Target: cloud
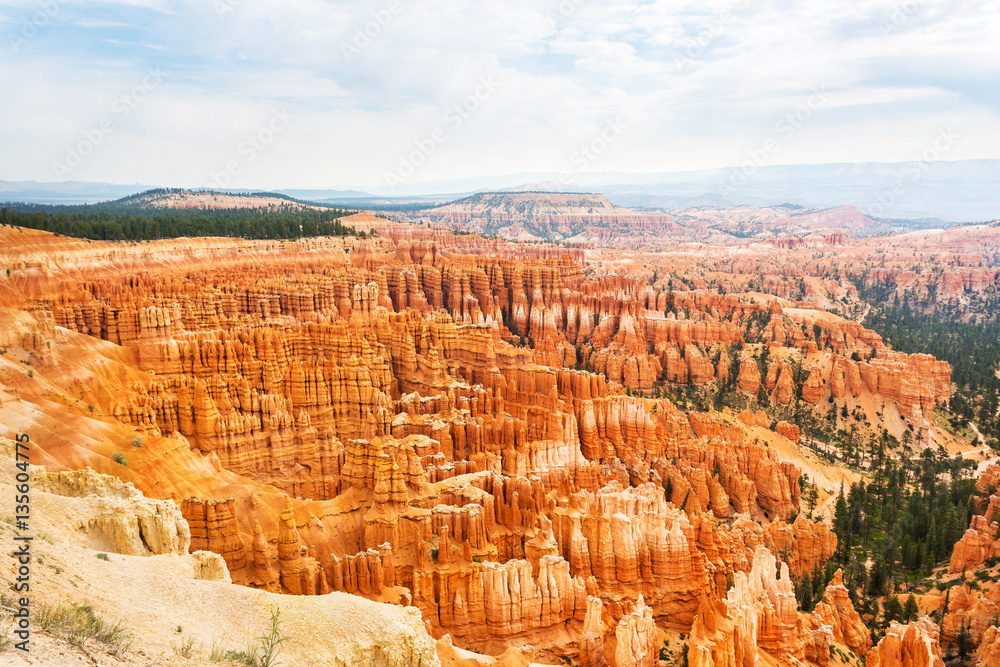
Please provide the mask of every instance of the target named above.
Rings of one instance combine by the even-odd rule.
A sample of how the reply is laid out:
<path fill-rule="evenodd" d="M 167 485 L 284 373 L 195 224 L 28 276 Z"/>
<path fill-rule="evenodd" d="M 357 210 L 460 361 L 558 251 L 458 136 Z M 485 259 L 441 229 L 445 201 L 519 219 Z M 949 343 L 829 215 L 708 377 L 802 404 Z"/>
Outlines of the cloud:
<path fill-rule="evenodd" d="M 961 125 L 972 139 L 956 144 L 948 158 L 996 157 L 1000 151 L 998 81 L 1000 6 L 993 0 L 880 0 L 840 3 L 819 1 L 513 0 L 489 3 L 466 0 L 369 0 L 362 2 L 303 0 L 134 0 L 113 2 L 54 0 L 57 11 L 38 26 L 32 22 L 43 2 L 0 2 L 0 86 L 16 93 L 0 110 L 0 180 L 52 180 L 52 165 L 154 66 L 165 79 L 80 166 L 73 178 L 196 186 L 278 107 L 291 109 L 296 119 L 234 180 L 235 187 L 378 186 L 397 159 L 442 122 L 446 111 L 473 93 L 481 76 L 492 76 L 502 83 L 413 174 L 413 181 L 527 171 L 558 172 L 609 118 L 628 118 L 628 129 L 593 165 L 599 171 L 686 170 L 738 164 L 819 86 L 830 98 L 772 158 L 779 163 L 908 159 L 914 142 L 945 124 Z"/>

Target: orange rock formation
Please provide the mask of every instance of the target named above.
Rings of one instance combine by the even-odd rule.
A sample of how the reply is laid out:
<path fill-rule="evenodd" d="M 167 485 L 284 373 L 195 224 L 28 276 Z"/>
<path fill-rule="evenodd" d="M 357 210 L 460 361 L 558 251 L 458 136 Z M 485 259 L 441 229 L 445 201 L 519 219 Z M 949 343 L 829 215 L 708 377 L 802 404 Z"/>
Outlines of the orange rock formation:
<path fill-rule="evenodd" d="M 796 609 L 792 578 L 822 568 L 837 546 L 832 531 L 800 514 L 800 469 L 754 436 L 771 427 L 771 406 L 880 397 L 910 421 L 924 418 L 948 394 L 950 368 L 929 357 L 896 354 L 861 325 L 786 302 L 677 284 L 605 268 L 579 249 L 503 242 L 360 216 L 357 225 L 378 230 L 378 238 L 287 241 L 192 239 L 125 245 L 76 241 L 39 232 L 0 230 L 0 258 L 13 270 L 1 288 L 0 435 L 30 430 L 40 464 L 54 471 L 90 467 L 132 483 L 149 498 L 174 499 L 190 527 L 192 547 L 222 554 L 236 583 L 289 594 L 320 595 L 335 590 L 417 608 L 434 638 L 496 655 L 530 645 L 533 659 L 624 666 L 657 664 L 660 629 L 691 633 L 691 664 L 755 664 L 759 653 L 785 664 L 821 659 L 832 641 L 864 653 L 866 633 L 837 579 L 810 618 Z M 734 418 L 721 413 L 682 410 L 665 389 L 734 387 L 744 400 L 768 399 Z M 887 639 L 874 651 L 884 666 L 899 653 Z M 799 427 L 780 420 L 774 430 L 795 443 Z M 958 560 L 979 558 L 971 537 Z M 630 219 L 614 223 L 641 229 L 647 221 Z M 774 277 L 775 292 L 790 289 Z M 817 279 L 816 290 L 835 288 Z"/>
<path fill-rule="evenodd" d="M 866 658 L 866 666 L 875 667 L 943 667 L 940 646 L 938 640 L 939 633 L 936 625 L 926 616 L 919 620 L 903 625 L 893 621 L 879 644 L 868 652 Z"/>

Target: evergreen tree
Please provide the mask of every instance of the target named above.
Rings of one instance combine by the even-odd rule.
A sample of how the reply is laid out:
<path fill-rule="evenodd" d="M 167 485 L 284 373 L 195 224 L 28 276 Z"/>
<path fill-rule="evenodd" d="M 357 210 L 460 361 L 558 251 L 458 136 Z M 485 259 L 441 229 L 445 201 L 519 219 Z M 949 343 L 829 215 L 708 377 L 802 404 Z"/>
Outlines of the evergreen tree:
<path fill-rule="evenodd" d="M 917 619 L 919 612 L 917 601 L 913 593 L 910 593 L 907 598 L 903 610 L 902 617 L 903 623 L 908 623 Z"/>
<path fill-rule="evenodd" d="M 903 617 L 903 608 L 897 596 L 893 595 L 885 602 L 884 609 L 883 626 L 887 628 L 892 621 L 900 621 Z"/>
<path fill-rule="evenodd" d="M 842 483 L 839 497 L 836 502 L 833 521 L 835 534 L 837 535 L 838 541 L 836 556 L 838 562 L 845 563 L 850 546 L 850 529 L 848 519 L 848 509 Z"/>
<path fill-rule="evenodd" d="M 299 238 L 303 236 L 344 235 L 360 235 L 356 229 L 342 224 L 339 220 L 352 212 L 338 209 L 309 209 L 290 207 L 263 209 L 186 210 L 149 208 L 126 200 L 95 205 L 62 206 L 19 204 L 5 212 L 3 219 L 8 224 L 82 238 L 101 240 L 152 240 L 161 238 L 238 235 L 259 238 Z"/>
<path fill-rule="evenodd" d="M 812 484 L 808 490 L 806 495 L 807 505 L 811 515 L 813 511 L 814 511 L 818 501 L 818 492 L 817 488 L 815 484 Z"/>
<path fill-rule="evenodd" d="M 812 595 L 814 603 L 818 603 L 823 598 L 824 589 L 827 584 L 824 578 L 824 572 L 820 568 L 818 562 L 812 574 Z"/>
<path fill-rule="evenodd" d="M 956 646 L 958 653 L 958 657 L 963 659 L 967 656 L 972 645 L 972 637 L 964 619 L 963 620 L 955 639 Z"/>
<path fill-rule="evenodd" d="M 797 586 L 796 596 L 799 603 L 800 610 L 806 612 L 811 612 L 814 607 L 813 600 L 813 588 L 810 574 L 806 571 L 800 580 Z"/>

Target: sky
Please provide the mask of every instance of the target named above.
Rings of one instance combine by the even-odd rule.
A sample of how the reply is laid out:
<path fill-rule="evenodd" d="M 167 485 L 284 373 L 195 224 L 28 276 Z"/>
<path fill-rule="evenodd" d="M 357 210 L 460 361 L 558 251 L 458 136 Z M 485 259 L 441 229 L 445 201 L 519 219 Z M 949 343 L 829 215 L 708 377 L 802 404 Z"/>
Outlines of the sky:
<path fill-rule="evenodd" d="M 906 162 L 920 156 L 947 161 L 1000 156 L 1000 0 L 736 1 L 458 0 L 365 0 L 339 3 L 316 0 L 34 0 L 0 2 L 0 181 L 85 181 L 216 188 L 393 188 L 426 181 L 526 172 L 550 172 L 568 180 L 585 172 L 668 172 L 739 166 L 849 162 Z"/>

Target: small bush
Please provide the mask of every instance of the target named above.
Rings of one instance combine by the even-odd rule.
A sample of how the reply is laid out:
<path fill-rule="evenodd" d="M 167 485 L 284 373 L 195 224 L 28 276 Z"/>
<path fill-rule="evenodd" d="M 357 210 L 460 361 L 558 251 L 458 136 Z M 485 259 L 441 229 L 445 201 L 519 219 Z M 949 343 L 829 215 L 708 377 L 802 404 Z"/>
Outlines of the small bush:
<path fill-rule="evenodd" d="M 280 650 L 280 645 L 288 639 L 287 637 L 282 637 L 280 633 L 280 609 L 276 608 L 271 616 L 271 627 L 260 637 L 262 652 L 260 663 L 260 667 L 271 667 L 276 664 L 277 655 Z"/>
<path fill-rule="evenodd" d="M 194 644 L 195 640 L 194 637 L 189 637 L 179 643 L 174 643 L 172 647 L 175 654 L 187 659 L 192 657 L 194 650 Z"/>
<path fill-rule="evenodd" d="M 110 560 L 108 555 L 109 554 L 101 552 L 103 553 L 97 553 L 95 557 L 100 560 L 106 561 Z"/>
<path fill-rule="evenodd" d="M 141 448 L 143 443 L 143 438 L 140 436 L 136 436 L 133 440 L 132 442 L 133 446 L 137 448 Z"/>
<path fill-rule="evenodd" d="M 225 655 L 225 659 L 232 660 L 243 664 L 247 667 L 257 667 L 259 663 L 260 648 L 256 641 L 252 640 L 247 642 L 247 648 L 243 651 L 227 651 Z"/>
<path fill-rule="evenodd" d="M 249 641 L 244 651 L 229 651 L 225 652 L 225 658 L 237 661 L 249 667 L 275 667 L 277 663 L 277 656 L 280 651 L 280 645 L 289 638 L 280 635 L 280 609 L 275 609 L 271 615 L 271 626 L 257 639 Z"/>
<path fill-rule="evenodd" d="M 127 466 L 127 460 L 121 452 L 116 452 L 113 456 L 113 460 L 117 463 L 123 466 Z"/>

